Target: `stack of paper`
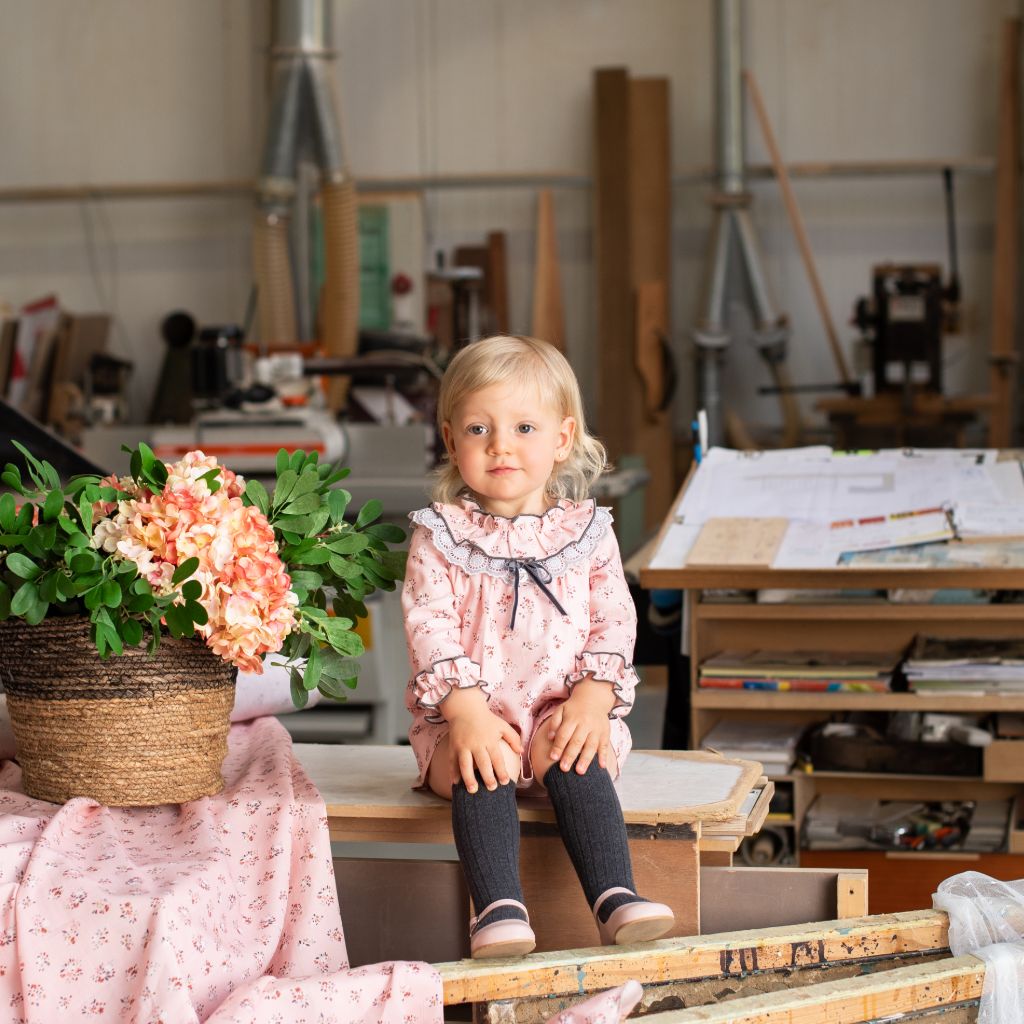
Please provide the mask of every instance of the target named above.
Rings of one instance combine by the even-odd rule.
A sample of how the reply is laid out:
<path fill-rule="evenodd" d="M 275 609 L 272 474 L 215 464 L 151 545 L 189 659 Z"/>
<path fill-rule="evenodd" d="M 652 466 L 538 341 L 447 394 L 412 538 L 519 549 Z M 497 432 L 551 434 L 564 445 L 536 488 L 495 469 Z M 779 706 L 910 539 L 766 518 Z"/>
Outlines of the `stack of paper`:
<path fill-rule="evenodd" d="M 968 639 L 934 638 L 918 636 L 903 667 L 911 691 L 917 692 L 934 692 L 976 694 L 1024 692 L 1024 639 Z"/>
<path fill-rule="evenodd" d="M 720 721 L 703 739 L 701 748 L 712 750 L 727 758 L 761 762 L 766 775 L 773 777 L 787 774 L 793 763 L 798 743 L 807 723 L 761 719 L 757 721 L 735 720 Z"/>
<path fill-rule="evenodd" d="M 886 692 L 890 690 L 892 674 L 900 657 L 899 652 L 746 651 L 742 652 L 723 652 L 703 662 L 699 669 L 698 685 L 703 688 L 822 692 Z"/>

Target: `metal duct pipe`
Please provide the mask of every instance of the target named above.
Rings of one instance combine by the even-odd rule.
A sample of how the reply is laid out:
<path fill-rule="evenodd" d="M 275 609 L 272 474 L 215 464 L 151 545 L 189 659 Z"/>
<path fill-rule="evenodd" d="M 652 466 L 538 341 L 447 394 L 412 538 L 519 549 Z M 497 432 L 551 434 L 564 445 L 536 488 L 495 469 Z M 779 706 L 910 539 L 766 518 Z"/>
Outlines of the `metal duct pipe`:
<path fill-rule="evenodd" d="M 333 88 L 331 39 L 330 0 L 278 0 L 274 5 L 270 115 L 259 184 L 259 211 L 254 238 L 254 262 L 260 299 L 260 320 L 264 343 L 292 343 L 297 339 L 294 288 L 287 251 L 287 235 L 281 228 L 294 200 L 299 154 L 309 152 L 314 156 L 321 175 L 325 248 L 325 280 L 320 314 L 319 337 L 329 355 L 344 356 L 355 355 L 358 339 L 358 211 L 353 179 L 345 161 L 339 113 Z M 343 404 L 346 389 L 343 378 L 331 388 L 332 406 Z M 287 324 L 292 324 L 287 336 L 281 334 Z"/>
<path fill-rule="evenodd" d="M 715 115 L 718 182 L 720 190 L 727 193 L 740 193 L 745 191 L 745 170 L 742 73 L 742 21 L 741 0 L 716 0 L 715 12 L 716 94 Z"/>

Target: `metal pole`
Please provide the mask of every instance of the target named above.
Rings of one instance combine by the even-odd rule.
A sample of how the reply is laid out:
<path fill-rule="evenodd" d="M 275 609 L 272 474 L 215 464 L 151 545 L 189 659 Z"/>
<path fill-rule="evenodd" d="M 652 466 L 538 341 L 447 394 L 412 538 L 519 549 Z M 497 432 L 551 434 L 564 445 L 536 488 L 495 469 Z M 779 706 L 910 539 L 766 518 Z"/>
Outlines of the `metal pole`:
<path fill-rule="evenodd" d="M 742 57 L 742 23 L 741 0 L 715 0 L 716 103 L 715 108 L 716 152 L 719 189 L 727 193 L 740 193 L 745 191 L 745 164 L 743 120 Z"/>

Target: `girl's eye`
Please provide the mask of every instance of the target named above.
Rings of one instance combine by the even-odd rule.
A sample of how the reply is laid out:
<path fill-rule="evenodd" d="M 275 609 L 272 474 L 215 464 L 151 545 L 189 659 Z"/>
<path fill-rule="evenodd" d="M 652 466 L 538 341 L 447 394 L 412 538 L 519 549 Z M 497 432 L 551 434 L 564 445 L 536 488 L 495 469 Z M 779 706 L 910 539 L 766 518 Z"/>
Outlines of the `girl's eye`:
<path fill-rule="evenodd" d="M 472 424 L 467 429 L 467 433 L 478 436 L 483 434 L 486 432 L 486 428 L 480 424 Z"/>
<path fill-rule="evenodd" d="M 524 434 L 532 433 L 536 428 L 531 424 L 521 424 L 517 426 L 517 431 Z"/>

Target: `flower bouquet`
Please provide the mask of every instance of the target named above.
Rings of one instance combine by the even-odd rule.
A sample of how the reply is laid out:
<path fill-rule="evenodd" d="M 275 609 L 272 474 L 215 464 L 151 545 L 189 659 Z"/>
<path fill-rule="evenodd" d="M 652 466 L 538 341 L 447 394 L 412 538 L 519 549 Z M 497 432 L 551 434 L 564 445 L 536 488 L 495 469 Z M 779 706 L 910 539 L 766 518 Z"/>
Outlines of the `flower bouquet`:
<path fill-rule="evenodd" d="M 82 749 L 115 730 L 110 720 L 84 732 L 80 720 L 99 705 L 96 687 L 114 686 L 113 702 L 122 719 L 140 717 L 139 699 L 156 716 L 140 754 L 151 762 L 172 718 L 187 725 L 178 732 L 203 735 L 204 727 L 176 704 L 184 691 L 193 690 L 219 721 L 233 698 L 233 668 L 260 673 L 265 655 L 275 654 L 289 665 L 293 703 L 304 706 L 312 689 L 339 700 L 355 685 L 363 644 L 353 624 L 368 613 L 362 600 L 375 589 L 392 590 L 404 572 L 404 553 L 388 547 L 405 539 L 403 529 L 380 521 L 382 503 L 369 500 L 351 523 L 345 517 L 352 496 L 337 485 L 349 470 L 319 464 L 317 454 L 278 452 L 275 485 L 270 493 L 258 480 L 246 481 L 198 450 L 166 465 L 144 443 L 131 450 L 129 477 L 77 476 L 63 486 L 54 468 L 15 443 L 25 459 L 28 480 L 9 462 L 0 477 L 9 491 L 0 497 L 0 602 L 2 673 L 28 790 L 32 749 L 53 762 L 54 736 L 27 736 L 61 702 L 78 717 L 67 730 Z M 177 753 L 164 756 L 165 774 L 178 776 Z M 222 761 L 227 724 L 225 713 L 216 748 Z M 99 797 L 95 788 L 87 794 L 115 804 L 108 787 Z M 135 798 L 132 803 L 173 802 Z"/>

